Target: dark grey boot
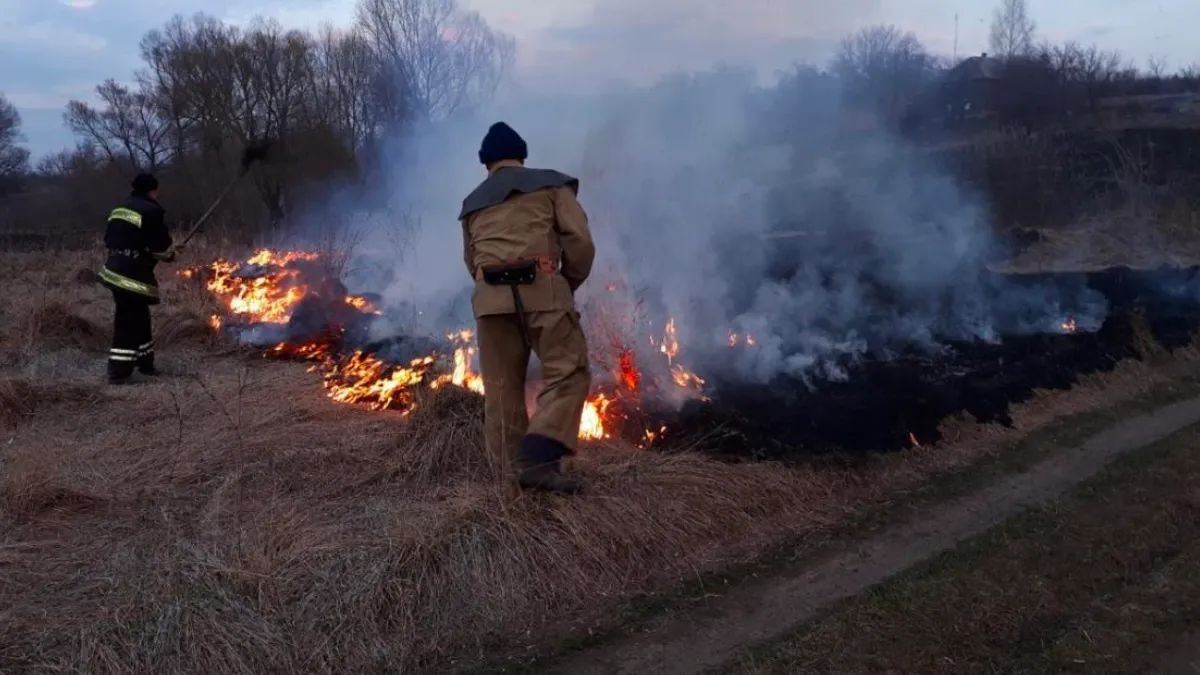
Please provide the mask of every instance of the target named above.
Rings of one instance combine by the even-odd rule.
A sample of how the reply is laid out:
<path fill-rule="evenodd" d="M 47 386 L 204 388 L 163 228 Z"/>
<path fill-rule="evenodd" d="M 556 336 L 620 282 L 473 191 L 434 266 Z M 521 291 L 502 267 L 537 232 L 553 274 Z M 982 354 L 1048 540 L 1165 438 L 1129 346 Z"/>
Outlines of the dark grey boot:
<path fill-rule="evenodd" d="M 561 468 L 561 459 L 568 453 L 567 448 L 557 441 L 543 436 L 531 434 L 526 436 L 523 440 L 517 461 L 517 478 L 519 486 L 524 490 L 541 491 L 567 495 L 579 494 L 584 486 L 577 480 L 563 474 Z"/>

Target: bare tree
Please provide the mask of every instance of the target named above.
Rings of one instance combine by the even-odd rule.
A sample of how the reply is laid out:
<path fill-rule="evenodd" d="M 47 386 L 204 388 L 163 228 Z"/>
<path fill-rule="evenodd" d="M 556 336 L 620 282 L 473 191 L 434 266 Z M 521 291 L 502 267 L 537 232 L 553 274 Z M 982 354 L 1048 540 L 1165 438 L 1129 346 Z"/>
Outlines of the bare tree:
<path fill-rule="evenodd" d="M 1091 86 L 1100 85 L 1129 77 L 1135 70 L 1126 64 L 1120 52 L 1103 50 L 1095 46 L 1083 46 L 1073 42 L 1067 42 L 1060 46 L 1049 48 L 1047 51 L 1054 69 L 1063 81 Z"/>
<path fill-rule="evenodd" d="M 435 118 L 444 117 L 493 93 L 514 54 L 515 44 L 511 37 L 492 29 L 477 13 L 462 10 L 455 0 L 363 0 L 359 6 L 359 24 L 379 63 L 384 91 L 394 91 L 396 95 L 409 97 L 417 114 Z"/>
<path fill-rule="evenodd" d="M 1147 71 L 1150 76 L 1156 79 L 1161 79 L 1167 76 L 1168 68 L 1168 63 L 1165 57 L 1157 55 L 1152 55 L 1148 58 L 1147 67 Z"/>
<path fill-rule="evenodd" d="M 238 186 L 226 202 L 222 223 L 250 238 L 262 227 L 283 225 L 305 203 L 322 199 L 331 180 L 352 182 L 360 178 L 380 151 L 379 136 L 421 117 L 440 118 L 478 103 L 493 92 L 513 56 L 513 39 L 490 28 L 477 13 L 461 10 L 456 0 L 360 0 L 359 24 L 345 33 L 328 28 L 316 33 L 286 29 L 274 21 L 259 19 L 242 28 L 209 16 L 176 17 L 141 41 L 145 69 L 136 73 L 131 84 L 108 80 L 97 89 L 99 103 L 71 102 L 64 118 L 81 143 L 79 151 L 54 158 L 45 164 L 46 174 L 108 186 L 135 167 L 161 172 L 171 181 L 190 186 L 172 197 L 173 212 L 185 219 L 202 211 L 207 201 L 239 169 L 238 158 L 246 144 L 268 139 L 286 161 L 257 164 L 250 180 Z"/>
<path fill-rule="evenodd" d="M 95 89 L 103 105 L 99 110 L 82 101 L 70 101 L 65 117 L 68 127 L 86 142 L 98 148 L 113 162 L 127 163 L 128 167 L 155 171 L 174 156 L 173 147 L 169 141 L 170 125 L 160 117 L 153 94 L 144 90 L 134 91 L 110 79 Z"/>
<path fill-rule="evenodd" d="M 1103 50 L 1095 46 L 1083 46 L 1073 42 L 1067 42 L 1060 46 L 1044 48 L 1049 59 L 1053 70 L 1062 85 L 1078 89 L 1085 96 L 1089 105 L 1094 105 L 1098 98 L 1127 86 L 1133 80 L 1137 77 L 1136 69 L 1126 64 L 1120 52 Z"/>
<path fill-rule="evenodd" d="M 832 69 L 843 81 L 849 94 L 860 102 L 873 104 L 883 114 L 894 116 L 900 113 L 907 101 L 917 94 L 929 80 L 935 63 L 918 39 L 911 32 L 903 32 L 894 26 L 877 26 L 867 28 L 845 39 L 834 59 Z"/>
<path fill-rule="evenodd" d="M 991 27 L 990 40 L 991 50 L 997 55 L 1003 57 L 1025 56 L 1031 54 L 1034 48 L 1036 24 L 1030 16 L 1026 0 L 1003 0 L 995 11 Z"/>
<path fill-rule="evenodd" d="M 0 94 L 0 189 L 6 184 L 28 171 L 28 164 L 29 152 L 17 144 L 23 139 L 20 132 L 21 118 L 16 108 L 7 98 Z"/>
<path fill-rule="evenodd" d="M 374 73 L 371 50 L 366 40 L 356 33 L 341 33 L 326 25 L 320 32 L 316 42 L 315 67 L 311 70 L 310 95 L 314 120 L 332 130 L 352 153 L 372 141 L 378 116 L 369 96 Z"/>

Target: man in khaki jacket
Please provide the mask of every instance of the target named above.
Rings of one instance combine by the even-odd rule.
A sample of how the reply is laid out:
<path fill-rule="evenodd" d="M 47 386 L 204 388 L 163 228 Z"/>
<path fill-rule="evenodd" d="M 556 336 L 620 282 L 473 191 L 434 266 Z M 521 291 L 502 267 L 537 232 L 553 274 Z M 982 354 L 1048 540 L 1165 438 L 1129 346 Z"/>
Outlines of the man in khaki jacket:
<path fill-rule="evenodd" d="M 579 181 L 559 172 L 526 168 L 527 144 L 514 130 L 502 122 L 492 126 L 482 144 L 478 159 L 486 166 L 489 176 L 464 202 L 461 214 L 466 267 L 476 282 L 473 297 L 483 378 L 486 390 L 485 431 L 488 453 L 505 468 L 514 465 L 521 488 L 569 494 L 580 491 L 579 483 L 561 473 L 561 459 L 576 447 L 581 415 L 591 385 L 587 347 L 574 302 L 574 293 L 586 280 L 593 264 L 594 248 L 585 213 L 576 198 Z M 530 420 L 525 403 L 526 372 L 532 350 L 542 364 L 543 389 L 538 398 L 536 412 Z"/>

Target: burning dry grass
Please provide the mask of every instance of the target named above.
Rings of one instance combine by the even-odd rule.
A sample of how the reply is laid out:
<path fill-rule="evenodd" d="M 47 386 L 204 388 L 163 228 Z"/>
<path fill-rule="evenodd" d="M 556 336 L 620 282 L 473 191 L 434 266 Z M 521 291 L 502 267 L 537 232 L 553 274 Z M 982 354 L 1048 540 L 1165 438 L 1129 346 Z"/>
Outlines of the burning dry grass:
<path fill-rule="evenodd" d="M 0 379 L 0 403 L 17 402 L 17 424 L 0 447 L 0 636 L 0 671 L 33 669 L 99 672 L 327 672 L 432 670 L 460 666 L 490 647 L 543 643 L 573 621 L 596 618 L 636 594 L 662 590 L 791 537 L 820 533 L 860 509 L 884 503 L 935 475 L 1000 451 L 1010 439 L 1059 415 L 1141 391 L 1197 365 L 1191 354 L 1159 366 L 1132 364 L 1087 380 L 1076 393 L 1045 394 L 1016 411 L 1017 432 L 961 423 L 947 427 L 955 443 L 872 460 L 858 467 L 720 463 L 695 454 L 666 455 L 617 447 L 586 447 L 575 463 L 592 485 L 581 499 L 510 495 L 500 486 L 482 448 L 480 398 L 453 386 L 431 393 L 411 416 L 332 405 L 304 365 L 201 350 L 199 341 L 181 340 L 164 356 L 197 364 L 190 375 L 73 399 L 54 384 L 19 378 Z M 177 310 L 202 315 L 197 306 Z"/>

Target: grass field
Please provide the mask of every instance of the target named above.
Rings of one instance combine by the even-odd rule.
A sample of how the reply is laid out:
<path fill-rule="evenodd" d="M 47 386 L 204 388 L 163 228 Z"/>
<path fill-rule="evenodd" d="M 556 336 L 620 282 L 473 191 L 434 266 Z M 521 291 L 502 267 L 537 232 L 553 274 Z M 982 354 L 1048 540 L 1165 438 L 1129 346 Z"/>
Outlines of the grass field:
<path fill-rule="evenodd" d="M 1200 428 L 1194 427 L 1131 455 L 1069 496 L 1020 517 L 837 608 L 787 640 L 746 653 L 736 673 L 993 672 L 1052 673 L 1200 673 L 1200 641 L 1195 640 L 1200 613 Z"/>
<path fill-rule="evenodd" d="M 755 560 L 789 542 L 821 539 L 868 513 L 897 504 L 939 478 L 1012 450 L 1023 437 L 1063 417 L 1139 396 L 1173 381 L 1195 379 L 1200 363 L 1190 351 L 1152 363 L 1127 363 L 1068 392 L 1047 393 L 1015 410 L 1012 430 L 957 420 L 946 425 L 947 443 L 847 465 L 829 462 L 793 466 L 721 463 L 696 452 L 661 454 L 610 445 L 588 445 L 574 462 L 592 486 L 579 500 L 513 495 L 499 483 L 482 452 L 480 399 L 452 390 L 427 399 L 413 419 L 332 404 L 302 364 L 273 361 L 224 343 L 209 332 L 204 294 L 164 274 L 167 303 L 155 311 L 160 360 L 168 377 L 114 390 L 102 384 L 111 300 L 86 274 L 99 263 L 91 253 L 0 253 L 0 279 L 13 301 L 0 306 L 0 636 L 0 670 L 252 672 L 276 671 L 451 670 L 503 653 L 518 661 L 567 638 L 604 630 L 632 600 L 676 592 L 711 573 Z"/>

